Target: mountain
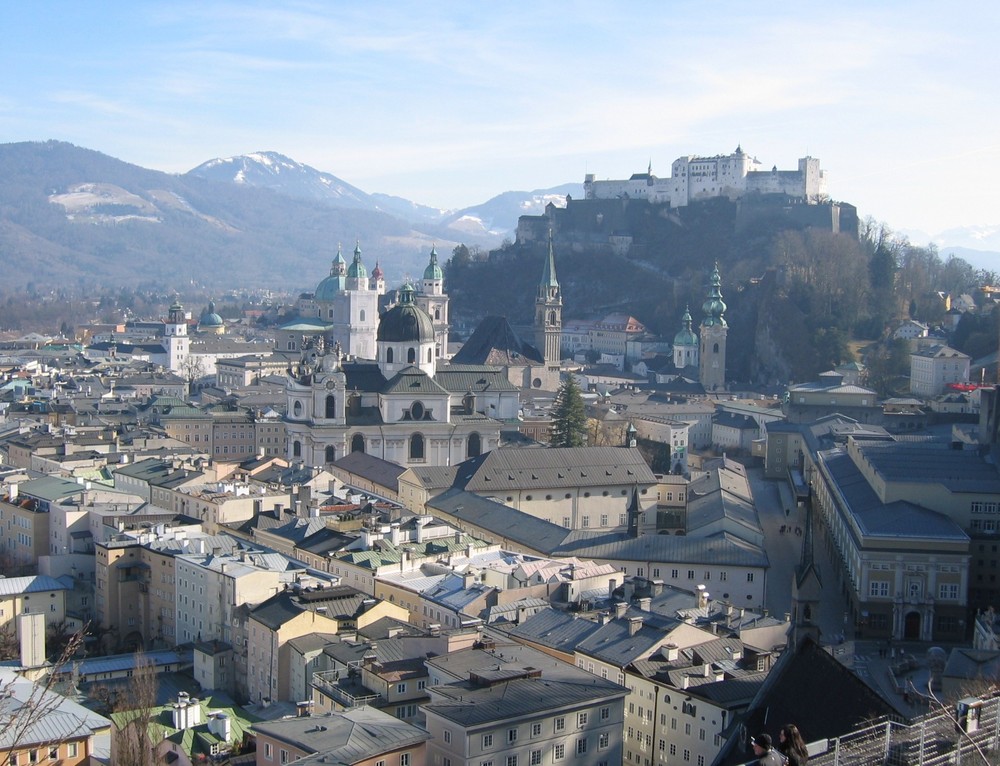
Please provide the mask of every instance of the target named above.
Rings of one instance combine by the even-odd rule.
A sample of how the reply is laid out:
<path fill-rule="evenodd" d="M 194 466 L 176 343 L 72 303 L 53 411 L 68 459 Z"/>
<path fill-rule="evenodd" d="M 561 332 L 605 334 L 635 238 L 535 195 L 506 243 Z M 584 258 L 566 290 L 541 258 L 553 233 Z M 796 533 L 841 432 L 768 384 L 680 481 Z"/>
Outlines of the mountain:
<path fill-rule="evenodd" d="M 991 271 L 1000 271 L 1000 224 L 993 225 L 978 225 L 952 228 L 932 235 L 920 230 L 903 230 L 901 233 L 907 236 L 911 242 L 921 246 L 930 243 L 936 245 L 943 257 L 953 256 L 961 258 L 976 268 Z"/>
<path fill-rule="evenodd" d="M 15 289 L 31 283 L 44 287 L 77 286 L 84 288 L 143 284 L 171 290 L 193 282 L 213 286 L 309 290 L 327 275 L 339 242 L 351 243 L 360 238 L 369 267 L 379 259 L 391 283 L 425 268 L 428 249 L 435 243 L 444 254 L 459 242 L 438 226 L 419 227 L 379 211 L 296 198 L 246 183 L 232 183 L 233 166 L 225 183 L 192 175 L 173 175 L 141 168 L 96 152 L 58 141 L 0 144 L 0 271 L 4 276 L 1 289 Z M 349 185 L 343 184 L 343 194 L 350 196 Z"/>
<path fill-rule="evenodd" d="M 504 192 L 479 205 L 453 211 L 426 206 L 395 196 L 379 193 L 367 193 L 331 174 L 297 162 L 279 153 L 267 151 L 232 157 L 209 160 L 188 172 L 189 176 L 271 190 L 294 198 L 317 201 L 340 207 L 349 207 L 386 213 L 415 225 L 440 227 L 445 237 L 488 247 L 498 246 L 503 238 L 513 238 L 520 215 L 539 215 L 549 201 L 564 208 L 567 195 L 580 196 L 583 192 L 582 184 L 567 184 L 549 189 Z"/>

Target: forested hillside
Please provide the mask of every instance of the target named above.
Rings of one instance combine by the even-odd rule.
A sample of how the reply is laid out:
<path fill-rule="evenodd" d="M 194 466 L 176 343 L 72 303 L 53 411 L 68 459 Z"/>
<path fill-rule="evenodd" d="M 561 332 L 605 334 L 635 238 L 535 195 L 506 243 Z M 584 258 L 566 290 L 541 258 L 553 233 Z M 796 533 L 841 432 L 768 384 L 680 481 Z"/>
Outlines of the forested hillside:
<path fill-rule="evenodd" d="M 740 218 L 733 203 L 715 201 L 678 210 L 658 211 L 632 203 L 635 221 L 623 215 L 612 236 L 631 236 L 629 248 L 610 246 L 608 235 L 595 235 L 592 224 L 575 225 L 572 201 L 565 216 L 556 213 L 551 219 L 559 280 L 563 290 L 564 319 L 595 318 L 614 311 L 632 314 L 652 331 L 671 338 L 680 327 L 680 318 L 687 305 L 698 323 L 712 265 L 719 263 L 729 326 L 729 378 L 753 382 L 801 381 L 852 357 L 848 344 L 853 340 L 867 341 L 875 352 L 890 356 L 888 346 L 878 350 L 877 344 L 898 321 L 908 316 L 933 325 L 944 319 L 945 305 L 938 293 L 958 295 L 994 281 L 994 275 L 977 271 L 959 258 L 944 262 L 933 249 L 915 247 L 871 219 L 861 223 L 857 236 L 826 231 L 779 214 Z M 452 317 L 472 323 L 488 314 L 505 314 L 514 324 L 530 324 L 536 287 L 548 243 L 534 235 L 477 259 L 458 247 L 447 267 L 446 284 L 453 301 Z M 979 348 L 996 347 L 996 322 L 978 318 L 982 326 L 958 336 L 956 343 L 970 337 Z"/>

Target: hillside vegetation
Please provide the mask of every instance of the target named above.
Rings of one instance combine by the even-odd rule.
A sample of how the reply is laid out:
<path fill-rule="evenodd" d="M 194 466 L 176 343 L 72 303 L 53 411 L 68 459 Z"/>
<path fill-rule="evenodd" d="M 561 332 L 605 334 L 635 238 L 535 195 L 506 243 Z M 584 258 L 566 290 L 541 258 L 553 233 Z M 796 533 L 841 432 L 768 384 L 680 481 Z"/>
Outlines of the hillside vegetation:
<path fill-rule="evenodd" d="M 764 383 L 810 380 L 819 372 L 854 358 L 847 344 L 853 339 L 865 340 L 874 351 L 895 323 L 908 316 L 934 325 L 944 319 L 944 304 L 938 293 L 965 294 L 994 279 L 994 275 L 977 271 L 960 259 L 942 260 L 933 249 L 915 247 L 871 219 L 861 222 L 857 236 L 812 227 L 779 212 L 742 218 L 735 204 L 718 200 L 674 210 L 633 202 L 620 205 L 627 210 L 613 223 L 615 236 L 630 235 L 632 244 L 625 253 L 608 245 L 609 235 L 593 232 L 595 216 L 579 212 L 589 206 L 570 203 L 566 212 L 552 211 L 547 221 L 523 221 L 527 237 L 476 260 L 458 247 L 447 267 L 446 284 L 453 301 L 452 317 L 473 324 L 487 314 L 504 314 L 515 324 L 530 324 L 547 242 L 529 230 L 547 225 L 553 230 L 558 276 L 563 292 L 564 320 L 600 317 L 611 312 L 631 313 L 652 331 L 672 339 L 686 305 L 698 323 L 711 267 L 719 263 L 729 326 L 729 378 Z M 968 332 L 984 348 L 991 339 L 981 328 Z M 602 226 L 610 214 L 604 204 Z"/>

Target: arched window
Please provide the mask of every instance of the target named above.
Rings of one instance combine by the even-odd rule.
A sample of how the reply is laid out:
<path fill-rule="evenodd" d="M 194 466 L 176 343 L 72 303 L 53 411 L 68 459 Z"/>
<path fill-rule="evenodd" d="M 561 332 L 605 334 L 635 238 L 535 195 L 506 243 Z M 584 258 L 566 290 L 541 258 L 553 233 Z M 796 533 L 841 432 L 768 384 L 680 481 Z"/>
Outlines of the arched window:
<path fill-rule="evenodd" d="M 425 452 L 424 437 L 420 434 L 413 434 L 410 439 L 409 446 L 409 460 L 423 460 L 425 456 Z"/>
<path fill-rule="evenodd" d="M 331 319 L 335 318 L 334 317 L 334 311 L 332 308 L 328 310 L 328 317 Z"/>
<path fill-rule="evenodd" d="M 713 346 L 713 353 L 719 353 L 719 344 L 717 343 L 716 342 Z"/>
<path fill-rule="evenodd" d="M 440 320 L 441 316 L 440 308 L 436 308 L 435 311 L 435 317 L 434 315 L 435 320 Z"/>
<path fill-rule="evenodd" d="M 295 440 L 292 445 L 292 454 L 293 458 L 300 458 L 302 451 L 301 442 Z"/>
<path fill-rule="evenodd" d="M 393 348 L 387 348 L 386 353 L 386 363 L 393 363 L 394 359 Z"/>
<path fill-rule="evenodd" d="M 327 395 L 325 402 L 325 418 L 336 418 L 336 406 L 335 397 L 332 395 Z"/>
<path fill-rule="evenodd" d="M 334 446 L 330 445 L 325 448 L 325 463 L 331 463 L 335 462 L 336 458 L 336 451 Z"/>
<path fill-rule="evenodd" d="M 477 433 L 471 433 L 468 439 L 467 450 L 467 457 L 471 458 L 478 457 L 481 453 L 481 436 Z"/>
<path fill-rule="evenodd" d="M 303 407 L 300 401 L 296 400 L 293 404 L 293 414 L 295 417 L 299 417 L 302 415 Z"/>
<path fill-rule="evenodd" d="M 555 325 L 557 321 L 556 318 L 556 312 L 554 311 L 550 311 L 549 314 L 549 318 L 548 323 L 551 325 Z"/>
<path fill-rule="evenodd" d="M 427 353 L 427 361 L 428 363 L 432 362 L 433 358 L 432 353 L 432 349 L 428 348 Z"/>
<path fill-rule="evenodd" d="M 407 354 L 407 363 L 412 364 L 416 362 L 416 351 L 413 347 L 409 347 Z"/>
<path fill-rule="evenodd" d="M 364 437 L 360 434 L 355 434 L 351 440 L 351 452 L 353 453 L 357 452 L 364 453 L 365 449 Z"/>
<path fill-rule="evenodd" d="M 359 317 L 359 321 L 361 322 L 365 322 L 366 318 L 366 313 L 364 309 L 361 309 L 360 312 Z"/>

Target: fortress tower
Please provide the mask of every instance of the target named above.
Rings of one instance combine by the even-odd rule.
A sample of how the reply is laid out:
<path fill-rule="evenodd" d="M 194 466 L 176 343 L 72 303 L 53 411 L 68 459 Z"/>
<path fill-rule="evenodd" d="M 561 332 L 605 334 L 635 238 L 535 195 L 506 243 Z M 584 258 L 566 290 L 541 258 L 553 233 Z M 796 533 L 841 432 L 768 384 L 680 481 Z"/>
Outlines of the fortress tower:
<path fill-rule="evenodd" d="M 706 392 L 723 391 L 726 385 L 726 346 L 728 326 L 724 316 L 727 307 L 722 298 L 721 289 L 721 280 L 717 263 L 711 275 L 711 283 L 708 297 L 702 307 L 705 315 L 700 327 L 699 379 Z"/>

